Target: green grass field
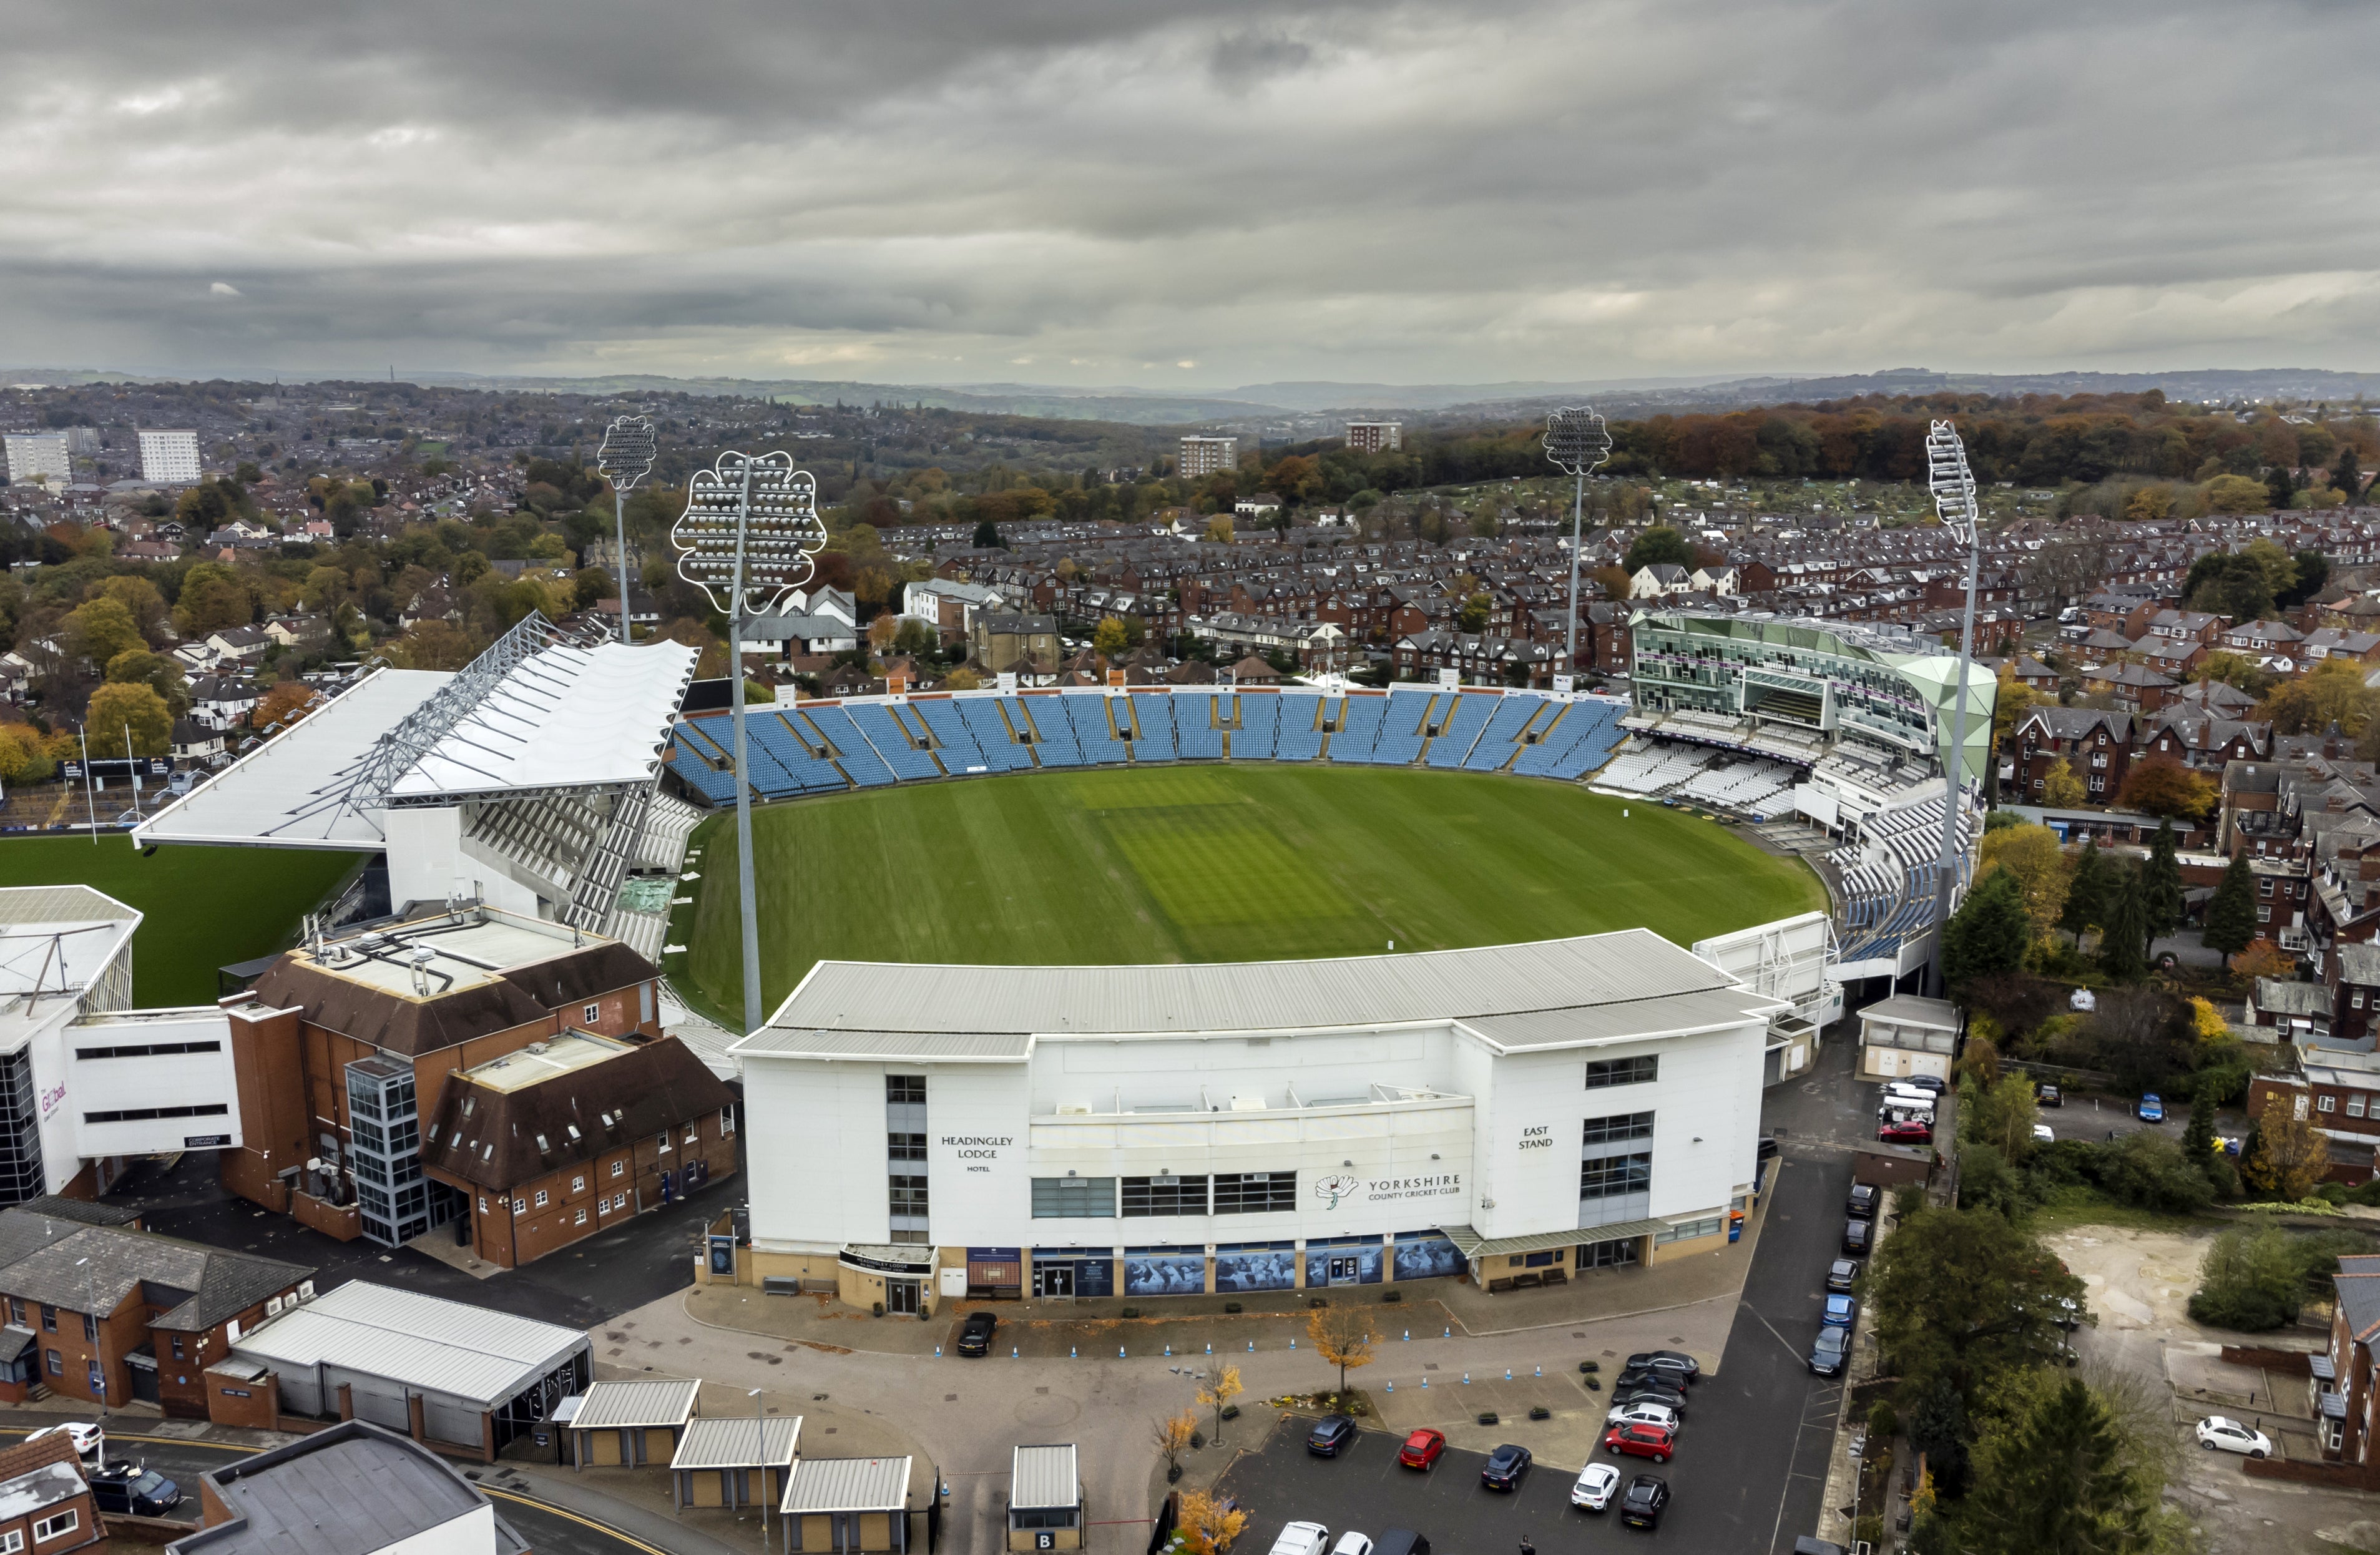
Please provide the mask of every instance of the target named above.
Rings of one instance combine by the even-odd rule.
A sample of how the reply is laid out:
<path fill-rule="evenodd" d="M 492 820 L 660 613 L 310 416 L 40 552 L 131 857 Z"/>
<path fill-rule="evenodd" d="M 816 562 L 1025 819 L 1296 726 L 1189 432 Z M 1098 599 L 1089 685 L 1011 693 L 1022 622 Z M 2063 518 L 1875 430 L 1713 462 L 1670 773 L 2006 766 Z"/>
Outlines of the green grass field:
<path fill-rule="evenodd" d="M 1624 805 L 1573 786 L 1493 774 L 1253 764 L 1023 774 L 858 793 L 761 808 L 754 817 L 766 1006 L 772 1009 L 819 958 L 1035 964 L 1231 961 L 1434 950 L 1647 926 L 1678 943 L 1826 905 L 1823 886 L 1802 862 L 1761 853 L 1718 824 L 1639 801 Z M 671 938 L 692 948 L 667 968 L 716 1010 L 741 1010 L 735 830 L 729 815 L 704 823 L 694 905 L 678 908 Z"/>
<path fill-rule="evenodd" d="M 88 836 L 10 837 L 0 841 L 0 886 L 87 884 L 145 914 L 132 946 L 136 1000 L 144 1007 L 212 1002 L 218 996 L 217 967 L 268 954 L 293 943 L 299 921 L 355 863 L 355 855 L 298 850 L 165 846 L 144 858 L 125 835 L 103 835 L 95 847 Z"/>

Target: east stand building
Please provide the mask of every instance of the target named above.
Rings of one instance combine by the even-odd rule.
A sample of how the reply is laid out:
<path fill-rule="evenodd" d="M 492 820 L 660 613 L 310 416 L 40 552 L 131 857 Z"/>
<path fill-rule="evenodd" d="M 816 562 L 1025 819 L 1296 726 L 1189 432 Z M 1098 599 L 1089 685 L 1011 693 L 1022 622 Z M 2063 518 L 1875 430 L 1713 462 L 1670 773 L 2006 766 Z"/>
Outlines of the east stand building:
<path fill-rule="evenodd" d="M 1772 1017 L 1791 1008 L 1646 929 L 1538 942 L 1403 955 L 1230 965 L 1061 967 L 819 963 L 765 1027 L 738 1042 L 749 1113 L 750 1246 L 735 1250 L 735 1279 L 773 1288 L 832 1291 L 852 1305 L 911 1313 L 939 1298 L 1227 1294 L 1452 1276 L 1536 1283 L 1581 1268 L 1647 1263 L 1718 1246 L 1755 1183 L 1764 1053 Z"/>

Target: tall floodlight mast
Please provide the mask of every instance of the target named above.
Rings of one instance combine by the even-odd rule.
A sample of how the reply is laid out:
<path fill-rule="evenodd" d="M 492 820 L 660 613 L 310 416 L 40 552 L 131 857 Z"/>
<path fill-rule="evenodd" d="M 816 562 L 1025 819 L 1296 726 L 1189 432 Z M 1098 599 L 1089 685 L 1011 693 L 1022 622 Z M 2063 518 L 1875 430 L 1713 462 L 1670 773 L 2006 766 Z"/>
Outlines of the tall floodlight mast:
<path fill-rule="evenodd" d="M 747 1035 L 762 1023 L 761 990 L 741 641 L 746 616 L 767 610 L 811 576 L 814 556 L 829 538 L 815 509 L 816 483 L 810 473 L 794 468 L 791 455 L 780 451 L 755 456 L 731 451 L 721 455 L 712 469 L 696 471 L 689 483 L 686 510 L 671 531 L 681 578 L 698 587 L 728 618 L 735 778 L 745 1027 Z"/>
<path fill-rule="evenodd" d="M 622 416 L 610 422 L 598 454 L 597 468 L 608 480 L 614 492 L 620 583 L 620 631 L 622 643 L 631 643 L 628 561 L 625 534 L 625 496 L 650 470 L 656 455 L 656 435 L 650 421 L 643 416 Z"/>
<path fill-rule="evenodd" d="M 1559 409 L 1550 416 L 1543 440 L 1549 460 L 1574 476 L 1575 488 L 1565 669 L 1574 676 L 1576 673 L 1576 640 L 1583 527 L 1584 485 L 1585 478 L 1608 459 L 1612 444 L 1604 419 L 1589 407 Z"/>
<path fill-rule="evenodd" d="M 1948 788 L 1945 823 L 1938 861 L 1934 917 L 1933 981 L 1937 991 L 1946 991 L 1945 954 L 1951 896 L 1962 842 L 1961 808 L 1965 786 L 1965 728 L 1980 544 L 1976 488 L 1961 442 L 1951 420 L 1933 420 L 1926 442 L 1929 486 L 1942 526 L 1968 548 L 1959 661 L 1952 693 L 1952 736 L 1945 771 Z"/>

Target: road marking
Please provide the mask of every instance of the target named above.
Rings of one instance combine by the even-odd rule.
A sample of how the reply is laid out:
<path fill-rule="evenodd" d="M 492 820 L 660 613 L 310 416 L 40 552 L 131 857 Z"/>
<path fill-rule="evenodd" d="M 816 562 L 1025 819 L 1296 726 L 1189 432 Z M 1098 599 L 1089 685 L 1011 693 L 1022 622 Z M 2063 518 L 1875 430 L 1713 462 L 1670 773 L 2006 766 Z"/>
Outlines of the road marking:
<path fill-rule="evenodd" d="M 484 1494 L 515 1501 L 568 1520 L 609 1536 L 649 1555 L 669 1555 L 668 1551 L 635 1537 L 617 1528 L 568 1511 L 551 1503 L 520 1493 L 480 1486 Z"/>

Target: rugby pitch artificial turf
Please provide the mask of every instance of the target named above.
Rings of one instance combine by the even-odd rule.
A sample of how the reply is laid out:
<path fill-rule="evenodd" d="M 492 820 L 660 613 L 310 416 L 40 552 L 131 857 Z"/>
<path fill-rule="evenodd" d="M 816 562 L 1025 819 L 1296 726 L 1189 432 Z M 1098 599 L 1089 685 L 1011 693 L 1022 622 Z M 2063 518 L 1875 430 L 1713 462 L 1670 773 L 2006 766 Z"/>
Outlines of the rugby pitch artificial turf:
<path fill-rule="evenodd" d="M 1573 784 L 1488 773 L 1253 764 L 1060 771 L 874 790 L 756 808 L 754 817 L 765 1008 L 772 1011 L 818 959 L 1030 964 L 1239 961 L 1435 950 L 1648 926 L 1678 944 L 1826 905 L 1823 886 L 1803 862 L 1762 853 L 1716 823 L 1651 803 L 1604 798 Z M 693 905 L 677 908 L 670 938 L 691 951 L 664 960 L 691 993 L 722 1012 L 742 1008 L 735 831 L 730 812 L 699 828 Z"/>

